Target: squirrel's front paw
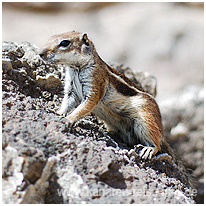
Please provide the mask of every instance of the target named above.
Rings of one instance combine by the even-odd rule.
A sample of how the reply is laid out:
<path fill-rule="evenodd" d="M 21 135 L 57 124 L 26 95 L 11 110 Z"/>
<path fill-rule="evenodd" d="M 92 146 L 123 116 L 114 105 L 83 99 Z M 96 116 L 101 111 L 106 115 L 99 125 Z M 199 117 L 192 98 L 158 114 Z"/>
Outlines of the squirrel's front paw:
<path fill-rule="evenodd" d="M 60 109 L 60 111 L 59 109 L 56 113 L 61 116 L 62 115 L 64 115 L 66 113 Z"/>
<path fill-rule="evenodd" d="M 76 122 L 75 121 L 69 114 L 66 118 L 67 125 L 70 126 L 74 126 L 72 125 Z"/>
<path fill-rule="evenodd" d="M 66 118 L 66 122 L 65 122 L 68 127 L 71 126 L 72 126 L 73 122 L 71 121 L 66 117 L 65 120 Z"/>

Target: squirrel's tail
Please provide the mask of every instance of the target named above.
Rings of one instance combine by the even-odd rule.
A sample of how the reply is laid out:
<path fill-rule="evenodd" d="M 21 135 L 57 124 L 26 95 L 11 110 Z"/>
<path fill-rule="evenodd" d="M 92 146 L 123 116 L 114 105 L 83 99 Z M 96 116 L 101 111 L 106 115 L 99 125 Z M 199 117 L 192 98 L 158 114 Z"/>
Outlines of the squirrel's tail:
<path fill-rule="evenodd" d="M 169 145 L 166 141 L 164 141 L 161 146 L 161 153 L 167 153 L 170 157 L 171 155 L 170 163 L 171 163 L 178 168 L 178 169 L 182 174 L 188 185 L 189 186 L 193 188 L 194 188 L 194 186 L 191 174 L 190 174 L 183 161 L 178 155 Z M 158 155 L 161 156 L 161 155 L 162 154 Z"/>

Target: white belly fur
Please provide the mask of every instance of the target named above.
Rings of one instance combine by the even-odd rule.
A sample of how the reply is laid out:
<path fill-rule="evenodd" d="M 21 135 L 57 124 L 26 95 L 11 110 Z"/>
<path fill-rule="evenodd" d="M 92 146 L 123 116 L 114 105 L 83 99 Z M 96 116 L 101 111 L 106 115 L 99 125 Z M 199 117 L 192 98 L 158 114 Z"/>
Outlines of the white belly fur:
<path fill-rule="evenodd" d="M 142 140 L 141 135 L 146 135 L 147 131 L 143 124 L 139 114 L 138 114 L 141 109 L 144 100 L 139 96 L 126 97 L 116 92 L 111 92 L 111 89 L 108 96 L 106 93 L 104 97 L 93 111 L 93 113 L 105 122 L 108 128 L 108 130 L 118 134 L 118 135 L 123 141 L 124 142 L 128 142 L 131 146 L 139 143 L 143 141 Z M 143 142 L 147 143 L 144 138 Z"/>

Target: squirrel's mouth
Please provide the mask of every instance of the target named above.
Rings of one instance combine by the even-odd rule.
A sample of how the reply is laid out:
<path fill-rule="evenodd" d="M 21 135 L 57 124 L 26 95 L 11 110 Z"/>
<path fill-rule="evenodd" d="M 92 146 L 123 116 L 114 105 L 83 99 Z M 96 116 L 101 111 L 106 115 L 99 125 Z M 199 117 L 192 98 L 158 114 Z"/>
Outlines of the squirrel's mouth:
<path fill-rule="evenodd" d="M 43 51 L 39 53 L 39 55 L 43 60 L 48 62 L 51 63 L 56 63 L 59 61 L 54 59 L 56 58 L 53 57 L 55 57 L 54 53 L 50 52 L 46 50 L 43 50 Z"/>

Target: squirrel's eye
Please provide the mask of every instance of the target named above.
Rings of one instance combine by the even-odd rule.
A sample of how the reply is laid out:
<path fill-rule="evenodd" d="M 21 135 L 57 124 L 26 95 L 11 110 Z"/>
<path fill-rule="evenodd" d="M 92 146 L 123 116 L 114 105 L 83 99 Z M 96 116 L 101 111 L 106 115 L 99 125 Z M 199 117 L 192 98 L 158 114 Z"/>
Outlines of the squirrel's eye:
<path fill-rule="evenodd" d="M 68 44 L 72 43 L 68 40 L 64 40 L 60 42 L 59 46 L 62 47 L 66 47 L 70 45 Z"/>

